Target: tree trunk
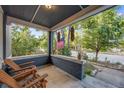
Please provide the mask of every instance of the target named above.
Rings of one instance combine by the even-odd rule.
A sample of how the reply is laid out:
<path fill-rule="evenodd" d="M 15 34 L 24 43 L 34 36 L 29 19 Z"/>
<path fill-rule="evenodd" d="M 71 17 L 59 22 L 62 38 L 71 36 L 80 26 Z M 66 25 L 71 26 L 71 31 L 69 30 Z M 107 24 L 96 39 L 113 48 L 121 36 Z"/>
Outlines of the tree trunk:
<path fill-rule="evenodd" d="M 100 49 L 96 48 L 96 53 L 95 60 L 97 63 L 98 60 L 98 56 L 99 50 Z"/>

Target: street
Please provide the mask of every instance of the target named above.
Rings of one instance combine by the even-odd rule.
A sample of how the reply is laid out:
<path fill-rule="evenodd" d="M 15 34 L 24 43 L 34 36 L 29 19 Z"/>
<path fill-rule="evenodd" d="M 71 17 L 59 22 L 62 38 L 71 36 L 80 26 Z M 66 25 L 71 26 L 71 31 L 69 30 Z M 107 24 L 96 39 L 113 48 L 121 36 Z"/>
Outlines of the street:
<path fill-rule="evenodd" d="M 119 55 L 115 55 L 105 54 L 101 54 L 99 53 L 98 57 L 98 61 L 105 61 L 106 57 L 109 62 L 110 60 L 110 63 L 115 63 L 120 62 L 118 63 L 124 64 L 124 56 Z M 88 58 L 93 59 L 95 57 L 95 53 L 86 53 L 88 56 Z M 70 56 L 74 56 L 77 57 L 77 53 L 78 55 L 77 51 L 71 51 L 72 55 Z"/>

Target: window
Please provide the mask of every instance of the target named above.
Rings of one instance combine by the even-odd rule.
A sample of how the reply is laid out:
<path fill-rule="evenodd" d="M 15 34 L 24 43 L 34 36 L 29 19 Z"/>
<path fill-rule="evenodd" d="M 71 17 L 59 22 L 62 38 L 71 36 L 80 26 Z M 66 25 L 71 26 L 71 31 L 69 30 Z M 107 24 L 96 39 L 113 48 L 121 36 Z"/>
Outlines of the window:
<path fill-rule="evenodd" d="M 93 62 L 107 62 L 111 64 L 124 64 L 124 6 L 117 6 L 112 8 L 95 15 L 87 18 L 71 25 L 70 27 L 72 26 L 74 27 L 75 31 L 74 36 L 75 34 L 75 38 L 73 42 L 68 40 L 69 28 L 68 26 L 56 32 L 54 32 L 53 54 L 59 55 L 63 55 L 72 57 L 79 58 L 80 55 L 83 60 L 87 60 Z M 60 38 L 62 35 L 62 31 L 64 31 L 65 41 L 64 48 L 59 48 L 59 49 L 55 46 L 57 46 L 57 36 L 59 31 L 60 33 Z"/>
<path fill-rule="evenodd" d="M 46 54 L 48 51 L 48 33 L 40 30 L 37 30 L 37 29 L 25 26 L 18 25 L 16 24 L 12 24 L 11 26 L 11 30 L 12 46 L 12 56 L 22 56 L 27 55 L 42 54 Z"/>

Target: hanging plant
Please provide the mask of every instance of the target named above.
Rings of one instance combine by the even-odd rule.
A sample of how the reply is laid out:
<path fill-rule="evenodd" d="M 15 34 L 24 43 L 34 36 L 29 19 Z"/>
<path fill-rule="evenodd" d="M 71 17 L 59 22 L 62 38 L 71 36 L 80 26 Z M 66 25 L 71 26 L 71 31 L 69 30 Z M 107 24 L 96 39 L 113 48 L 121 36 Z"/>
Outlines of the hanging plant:
<path fill-rule="evenodd" d="M 72 25 L 71 29 L 70 33 L 71 31 L 71 41 L 74 41 L 75 38 L 74 33 L 74 27 Z"/>
<path fill-rule="evenodd" d="M 58 32 L 57 35 L 57 40 L 59 43 L 60 39 L 60 32 Z"/>
<path fill-rule="evenodd" d="M 70 48 L 70 37 L 71 27 L 69 25 L 68 34 L 68 48 Z"/>

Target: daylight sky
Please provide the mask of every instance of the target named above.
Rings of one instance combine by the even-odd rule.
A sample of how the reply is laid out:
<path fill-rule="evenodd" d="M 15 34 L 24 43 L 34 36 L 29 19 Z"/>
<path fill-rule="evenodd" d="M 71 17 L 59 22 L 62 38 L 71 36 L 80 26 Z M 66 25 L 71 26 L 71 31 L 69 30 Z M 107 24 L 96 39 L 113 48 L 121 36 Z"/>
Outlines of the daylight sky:
<path fill-rule="evenodd" d="M 38 31 L 34 28 L 30 28 L 30 31 L 32 35 L 35 35 L 35 37 L 38 37 L 43 35 L 43 32 L 42 31 Z"/>
<path fill-rule="evenodd" d="M 122 6 L 120 6 L 117 11 L 119 15 L 123 15 L 124 17 L 124 5 Z"/>

